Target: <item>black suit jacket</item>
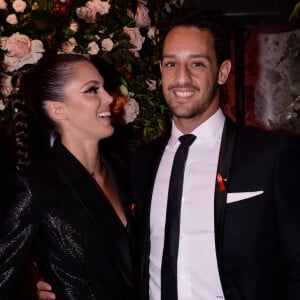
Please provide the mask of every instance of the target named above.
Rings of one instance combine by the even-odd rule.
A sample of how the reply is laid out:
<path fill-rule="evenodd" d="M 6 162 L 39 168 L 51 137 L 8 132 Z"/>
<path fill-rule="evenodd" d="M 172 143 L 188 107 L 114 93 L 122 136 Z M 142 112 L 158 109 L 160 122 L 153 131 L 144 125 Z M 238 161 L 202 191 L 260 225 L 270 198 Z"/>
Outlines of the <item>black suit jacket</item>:
<path fill-rule="evenodd" d="M 0 221 L 3 216 L 3 212 L 5 209 L 8 203 L 7 202 L 9 193 L 11 186 L 11 177 L 12 173 L 16 170 L 14 162 L 10 154 L 0 140 L 0 189 L 1 193 L 0 198 Z"/>
<path fill-rule="evenodd" d="M 129 225 L 124 227 L 107 201 L 101 193 L 92 178 L 82 166 L 63 145 L 58 142 L 53 147 L 51 158 L 48 163 L 34 167 L 21 174 L 17 175 L 15 189 L 11 196 L 11 204 L 7 221 L 1 226 L 0 237 L 0 299 L 10 299 L 10 295 L 21 272 L 27 256 L 32 253 L 45 280 L 52 284 L 58 299 L 103 299 L 107 300 L 134 299 L 134 277 L 131 248 L 129 236 L 131 229 L 129 208 L 125 169 L 118 159 L 111 153 L 106 153 L 101 159 L 107 168 L 115 186 Z"/>
<path fill-rule="evenodd" d="M 221 174 L 226 187 L 223 191 L 216 179 L 215 189 L 215 238 L 217 259 L 220 277 L 224 294 L 226 300 L 292 300 L 300 299 L 300 189 L 298 173 L 300 169 L 300 149 L 298 140 L 284 133 L 267 132 L 256 128 L 244 126 L 237 126 L 228 119 L 226 119 L 222 137 L 217 173 Z M 137 152 L 132 161 L 131 170 L 131 177 L 136 205 L 137 224 L 139 239 L 140 263 L 142 298 L 148 300 L 149 264 L 150 243 L 149 224 L 151 199 L 154 182 L 159 163 L 169 136 L 163 136 Z M 260 195 L 239 201 L 227 203 L 228 193 L 256 192 L 263 191 Z"/>

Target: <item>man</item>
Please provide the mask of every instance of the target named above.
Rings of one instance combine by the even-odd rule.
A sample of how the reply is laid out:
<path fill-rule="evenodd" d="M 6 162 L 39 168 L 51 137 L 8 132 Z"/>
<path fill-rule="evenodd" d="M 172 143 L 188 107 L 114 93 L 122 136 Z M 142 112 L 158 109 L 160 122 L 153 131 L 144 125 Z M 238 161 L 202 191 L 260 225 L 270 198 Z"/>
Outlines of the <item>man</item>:
<path fill-rule="evenodd" d="M 223 115 L 219 107 L 220 88 L 227 80 L 231 65 L 229 58 L 229 44 L 222 26 L 218 25 L 195 12 L 182 11 L 179 15 L 170 17 L 162 31 L 162 52 L 161 65 L 162 83 L 164 96 L 173 116 L 170 136 L 164 136 L 148 145 L 134 156 L 132 163 L 131 178 L 136 206 L 136 214 L 139 222 L 142 289 L 143 299 L 157 300 L 161 299 L 161 267 L 163 254 L 169 179 L 173 158 L 179 144 L 178 137 L 184 134 L 193 133 L 197 138 L 190 147 L 185 170 L 180 222 L 180 237 L 177 267 L 178 300 L 210 299 L 249 300 L 300 299 L 300 199 L 298 193 L 298 171 L 300 167 L 300 153 L 298 141 L 284 134 L 265 132 L 259 129 L 235 125 Z"/>
<path fill-rule="evenodd" d="M 229 46 L 228 39 L 223 27 L 195 11 L 182 11 L 177 15 L 172 15 L 161 30 L 162 55 L 161 66 L 163 93 L 172 114 L 172 128 L 170 134 L 148 144 L 133 157 L 131 169 L 131 183 L 135 202 L 139 247 L 141 290 L 141 299 L 163 300 L 161 282 L 163 273 L 161 268 L 164 248 L 169 181 L 174 157 L 179 145 L 178 137 L 187 134 L 192 134 L 197 137 L 190 147 L 186 162 L 180 214 L 179 248 L 177 262 L 177 281 L 174 286 L 179 300 L 216 299 L 237 300 L 267 300 L 300 299 L 300 200 L 298 194 L 298 171 L 300 167 L 300 149 L 298 140 L 283 133 L 266 132 L 255 128 L 234 125 L 219 109 L 220 88 L 226 81 L 230 73 Z"/>

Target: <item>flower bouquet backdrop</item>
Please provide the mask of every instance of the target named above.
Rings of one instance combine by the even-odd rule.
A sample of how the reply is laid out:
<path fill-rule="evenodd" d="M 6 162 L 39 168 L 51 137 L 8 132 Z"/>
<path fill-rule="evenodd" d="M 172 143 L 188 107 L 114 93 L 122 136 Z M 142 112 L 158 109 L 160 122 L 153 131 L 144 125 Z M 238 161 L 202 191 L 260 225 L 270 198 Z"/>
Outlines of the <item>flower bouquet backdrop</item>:
<path fill-rule="evenodd" d="M 131 0 L 92 0 L 88 1 L 78 0 L 41 0 L 37 1 L 9 0 L 0 0 L 0 57 L 1 63 L 0 114 L 1 121 L 13 118 L 19 109 L 12 104 L 13 87 L 12 80 L 13 75 L 25 65 L 36 63 L 41 57 L 50 53 L 76 53 L 88 55 L 100 66 L 100 71 L 104 76 L 109 89 L 114 92 L 115 103 L 114 110 L 116 123 L 131 127 L 133 134 L 133 141 L 146 142 L 160 135 L 165 129 L 168 111 L 162 98 L 160 84 L 160 73 L 159 73 L 156 24 L 159 18 L 169 13 L 172 9 L 183 5 L 183 1 L 177 0 L 164 1 L 160 5 L 161 1 Z"/>

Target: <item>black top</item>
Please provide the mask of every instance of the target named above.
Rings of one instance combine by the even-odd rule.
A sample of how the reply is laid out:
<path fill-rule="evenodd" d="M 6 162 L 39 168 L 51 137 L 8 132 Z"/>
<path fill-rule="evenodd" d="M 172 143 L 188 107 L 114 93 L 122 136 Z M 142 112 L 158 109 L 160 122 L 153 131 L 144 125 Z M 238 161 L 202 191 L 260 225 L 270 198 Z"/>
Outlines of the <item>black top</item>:
<path fill-rule="evenodd" d="M 0 231 L 0 299 L 10 299 L 9 295 L 13 290 L 17 280 L 21 274 L 25 261 L 29 254 L 33 254 L 43 277 L 53 286 L 58 299 L 130 299 L 134 299 L 134 276 L 130 241 L 129 237 L 131 229 L 128 196 L 124 164 L 112 153 L 103 154 L 102 160 L 111 177 L 124 211 L 128 224 L 125 228 L 107 201 L 103 197 L 91 176 L 73 155 L 60 143 L 56 142 L 52 150 L 51 158 L 48 162 L 19 173 L 15 176 L 15 186 L 11 194 L 11 203 L 6 220 L 1 226 Z"/>

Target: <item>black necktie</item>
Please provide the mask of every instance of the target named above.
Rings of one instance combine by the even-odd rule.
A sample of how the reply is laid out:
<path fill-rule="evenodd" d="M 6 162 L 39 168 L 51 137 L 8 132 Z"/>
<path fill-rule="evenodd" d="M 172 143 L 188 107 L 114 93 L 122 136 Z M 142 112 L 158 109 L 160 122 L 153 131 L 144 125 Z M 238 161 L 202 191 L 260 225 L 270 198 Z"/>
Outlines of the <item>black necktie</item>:
<path fill-rule="evenodd" d="M 191 134 L 187 134 L 180 137 L 179 139 L 181 143 L 177 150 L 174 159 L 170 177 L 168 198 L 165 228 L 164 246 L 162 259 L 161 274 L 161 300 L 178 300 L 177 281 L 177 261 L 179 241 L 180 223 L 180 217 L 181 203 L 183 183 L 185 164 L 189 149 L 189 146 L 193 143 L 196 138 L 197 137 Z"/>

